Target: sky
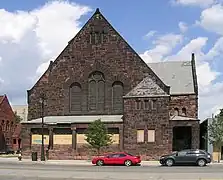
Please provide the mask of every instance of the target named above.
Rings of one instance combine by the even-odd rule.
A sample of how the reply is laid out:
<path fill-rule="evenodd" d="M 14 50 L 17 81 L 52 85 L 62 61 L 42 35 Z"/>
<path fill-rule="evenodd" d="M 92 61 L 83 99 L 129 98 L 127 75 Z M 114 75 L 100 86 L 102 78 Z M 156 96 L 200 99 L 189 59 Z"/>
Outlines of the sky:
<path fill-rule="evenodd" d="M 12 105 L 20 105 L 27 104 L 27 90 L 31 88 L 49 65 L 50 60 L 54 60 L 58 55 L 92 15 L 98 7 L 101 12 L 113 26 L 136 51 L 142 58 L 146 62 L 175 61 L 187 61 L 191 60 L 191 53 L 195 53 L 199 90 L 199 118 L 202 120 L 214 114 L 218 113 L 220 108 L 223 108 L 223 63 L 222 59 L 223 55 L 223 0 L 143 0 L 137 1 L 131 0 L 115 0 L 111 1 L 97 0 L 56 0 L 52 1 L 44 0 L 0 0 L 0 94 L 7 94 Z"/>

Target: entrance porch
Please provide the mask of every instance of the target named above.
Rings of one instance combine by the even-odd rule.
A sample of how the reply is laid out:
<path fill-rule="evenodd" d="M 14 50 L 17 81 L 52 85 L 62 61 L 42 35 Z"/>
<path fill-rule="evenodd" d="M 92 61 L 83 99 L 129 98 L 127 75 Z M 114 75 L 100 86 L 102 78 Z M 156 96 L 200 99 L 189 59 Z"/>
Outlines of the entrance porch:
<path fill-rule="evenodd" d="M 89 156 L 95 155 L 95 153 L 91 148 L 90 150 L 88 144 L 85 140 L 85 132 L 88 127 L 89 123 L 93 122 L 94 120 L 101 119 L 101 121 L 105 123 L 109 134 L 112 134 L 112 138 L 114 142 L 110 147 L 106 148 L 106 151 L 121 151 L 123 148 L 123 132 L 122 115 L 114 115 L 110 116 L 68 116 L 48 117 L 44 117 L 44 139 L 45 153 L 48 152 L 48 159 L 85 159 Z M 42 132 L 41 125 L 41 119 L 31 121 L 22 123 L 22 130 L 23 138 L 22 145 L 22 149 L 26 156 L 30 156 L 32 151 L 38 152 L 38 157 L 40 157 L 41 149 L 41 136 Z"/>
<path fill-rule="evenodd" d="M 200 129 L 199 121 L 198 119 L 181 116 L 174 116 L 170 118 L 170 122 L 172 130 L 172 151 L 179 151 L 185 149 L 198 149 L 200 145 L 200 134 L 199 127 Z"/>

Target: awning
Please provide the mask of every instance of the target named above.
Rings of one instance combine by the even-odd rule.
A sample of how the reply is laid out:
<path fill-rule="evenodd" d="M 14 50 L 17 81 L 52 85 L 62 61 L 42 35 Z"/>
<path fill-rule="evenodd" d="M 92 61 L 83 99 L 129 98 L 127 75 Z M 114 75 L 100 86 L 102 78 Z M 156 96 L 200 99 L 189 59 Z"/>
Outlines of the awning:
<path fill-rule="evenodd" d="M 107 123 L 116 123 L 123 122 L 123 118 L 122 120 L 123 115 L 97 115 L 93 116 L 48 116 L 44 117 L 44 124 L 64 124 L 81 123 L 90 123 L 96 120 L 101 119 L 102 122 Z M 25 124 L 38 124 L 42 122 L 42 118 L 37 118 L 39 119 L 35 119 L 28 121 L 23 121 L 20 123 Z"/>

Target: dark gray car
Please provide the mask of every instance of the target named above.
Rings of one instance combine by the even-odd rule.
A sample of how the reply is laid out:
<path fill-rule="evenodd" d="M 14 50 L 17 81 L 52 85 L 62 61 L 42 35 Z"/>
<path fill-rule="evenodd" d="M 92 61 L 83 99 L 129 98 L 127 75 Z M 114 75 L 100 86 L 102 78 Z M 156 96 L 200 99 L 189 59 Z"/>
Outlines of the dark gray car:
<path fill-rule="evenodd" d="M 173 154 L 165 155 L 161 156 L 159 162 L 160 160 L 160 164 L 164 165 L 169 166 L 184 164 L 195 164 L 199 166 L 207 166 L 205 165 L 211 162 L 211 155 L 207 152 L 203 150 L 195 149 L 186 149 L 188 150 L 184 150 L 177 152 L 171 153 Z"/>

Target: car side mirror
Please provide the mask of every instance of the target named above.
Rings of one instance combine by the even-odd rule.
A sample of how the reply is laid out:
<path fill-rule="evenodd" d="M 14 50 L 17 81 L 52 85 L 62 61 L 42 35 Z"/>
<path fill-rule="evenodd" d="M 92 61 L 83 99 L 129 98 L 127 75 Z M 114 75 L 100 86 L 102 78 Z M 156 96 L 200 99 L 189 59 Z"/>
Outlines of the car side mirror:
<path fill-rule="evenodd" d="M 176 152 L 176 156 L 178 156 L 178 152 Z"/>

